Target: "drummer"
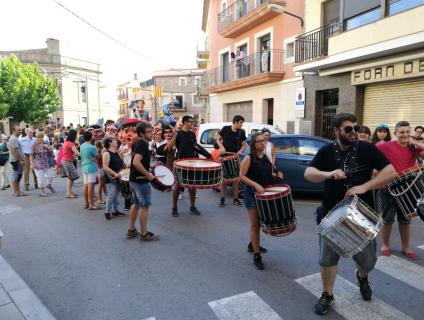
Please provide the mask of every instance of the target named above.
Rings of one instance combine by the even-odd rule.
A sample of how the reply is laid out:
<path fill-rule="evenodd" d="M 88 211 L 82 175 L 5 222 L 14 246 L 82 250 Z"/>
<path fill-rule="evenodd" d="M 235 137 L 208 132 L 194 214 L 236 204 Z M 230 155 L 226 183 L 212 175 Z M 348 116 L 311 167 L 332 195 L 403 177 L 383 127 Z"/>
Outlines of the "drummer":
<path fill-rule="evenodd" d="M 248 251 L 254 253 L 254 265 L 260 270 L 264 270 L 264 265 L 260 253 L 267 253 L 266 249 L 260 246 L 260 221 L 256 206 L 256 201 L 254 195 L 255 192 L 262 193 L 264 192 L 264 188 L 272 183 L 273 176 L 276 175 L 280 178 L 282 178 L 282 172 L 275 173 L 271 162 L 265 154 L 266 142 L 263 134 L 260 132 L 251 136 L 250 153 L 242 160 L 240 171 L 240 179 L 244 184 L 244 193 L 243 200 L 249 216 L 250 224 L 250 242 L 248 245 Z"/>
<path fill-rule="evenodd" d="M 151 204 L 151 188 L 149 182 L 155 178 L 154 175 L 149 172 L 150 166 L 150 153 L 148 147 L 149 142 L 152 140 L 153 134 L 152 124 L 146 122 L 140 122 L 136 127 L 136 134 L 140 139 L 132 146 L 133 154 L 130 170 L 130 185 L 133 203 L 131 207 L 129 223 L 127 235 L 128 238 L 133 238 L 137 237 L 138 233 L 135 227 L 135 223 L 138 216 L 139 208 L 141 211 L 139 218 L 141 235 L 140 236 L 140 240 L 145 241 L 153 241 L 159 239 L 159 235 L 153 233 L 147 230 L 148 211 Z"/>
<path fill-rule="evenodd" d="M 418 168 L 417 160 L 419 156 L 424 156 L 424 144 L 411 138 L 411 128 L 409 122 L 405 121 L 399 121 L 395 127 L 395 134 L 396 140 L 377 145 L 377 148 L 387 157 L 394 167 L 398 174 Z M 417 256 L 412 250 L 410 246 L 410 220 L 405 217 L 401 211 L 394 198 L 389 193 L 386 188 L 380 190 L 384 223 L 382 230 L 382 239 L 381 254 L 387 256 L 391 256 L 390 243 L 390 236 L 395 216 L 397 216 L 399 227 L 399 231 L 402 244 L 402 253 L 410 259 L 416 260 Z"/>
<path fill-rule="evenodd" d="M 305 172 L 305 178 L 309 181 L 315 183 L 325 182 L 325 190 L 322 205 L 317 209 L 316 218 L 317 225 L 333 207 L 347 196 L 358 195 L 373 209 L 373 198 L 370 190 L 383 186 L 393 179 L 396 175 L 394 168 L 383 154 L 373 144 L 363 141 L 358 141 L 358 134 L 360 127 L 357 123 L 357 118 L 354 114 L 340 113 L 333 118 L 332 125 L 337 140 L 333 143 L 329 143 L 320 149 Z M 323 290 L 321 297 L 315 307 L 315 313 L 322 315 L 326 314 L 334 302 L 333 289 L 337 273 L 337 266 L 340 256 L 328 245 L 324 239 L 319 238 L 320 252 L 319 263 L 321 267 L 321 275 Z M 356 277 L 357 277 L 362 298 L 367 301 L 372 298 L 372 289 L 368 282 L 368 273 L 374 268 L 376 261 L 376 244 L 374 240 L 361 252 L 353 256 L 357 266 Z M 375 178 L 371 180 L 371 176 L 373 169 L 380 171 Z M 356 168 L 362 168 L 355 170 L 354 174 L 345 173 Z"/>
<path fill-rule="evenodd" d="M 218 134 L 217 141 L 221 155 L 230 154 L 237 154 L 239 157 L 246 148 L 246 138 L 245 131 L 241 129 L 245 120 L 241 115 L 235 115 L 233 118 L 233 124 L 228 126 L 223 127 Z M 239 181 L 232 181 L 233 204 L 237 206 L 242 206 L 242 204 L 238 197 L 239 189 Z M 224 208 L 225 204 L 226 187 L 227 183 L 223 181 L 221 187 L 220 199 L 219 206 Z"/>
<path fill-rule="evenodd" d="M 115 217 L 126 215 L 118 210 L 119 186 L 119 180 L 122 176 L 118 172 L 124 168 L 124 163 L 120 156 L 118 152 L 118 142 L 116 137 L 111 136 L 107 136 L 104 140 L 103 144 L 106 150 L 107 151 L 103 152 L 102 158 L 103 168 L 105 172 L 105 181 L 107 185 L 107 190 L 108 190 L 106 202 L 105 219 L 110 220 L 112 216 L 117 216 Z"/>
<path fill-rule="evenodd" d="M 192 129 L 194 122 L 193 116 L 185 115 L 182 119 L 182 126 L 167 144 L 167 149 L 172 150 L 175 145 L 177 152 L 176 159 L 191 158 L 198 158 L 196 150 L 196 137 Z M 174 187 L 173 194 L 173 198 L 172 217 L 178 217 L 179 215 L 177 207 L 177 203 L 180 192 L 181 186 L 177 183 Z M 198 216 L 202 213 L 195 207 L 196 193 L 196 189 L 190 189 L 189 191 L 191 204 L 190 209 L 190 213 Z"/>

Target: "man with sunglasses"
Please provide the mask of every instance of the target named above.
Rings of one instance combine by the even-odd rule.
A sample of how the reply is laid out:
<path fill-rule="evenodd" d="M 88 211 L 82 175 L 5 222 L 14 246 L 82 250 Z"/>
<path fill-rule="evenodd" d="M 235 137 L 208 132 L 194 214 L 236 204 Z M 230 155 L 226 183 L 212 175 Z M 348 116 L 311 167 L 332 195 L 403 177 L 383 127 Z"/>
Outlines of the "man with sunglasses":
<path fill-rule="evenodd" d="M 424 156 L 424 144 L 416 140 L 411 138 L 411 128 L 409 122 L 405 121 L 399 121 L 395 127 L 395 134 L 396 140 L 384 143 L 377 146 L 380 151 L 387 157 L 394 167 L 399 175 L 404 172 L 418 168 L 417 161 L 418 157 Z M 399 231 L 402 244 L 402 253 L 410 259 L 415 260 L 418 258 L 410 247 L 410 219 L 406 218 L 402 213 L 393 196 L 392 197 L 386 188 L 385 188 L 380 190 L 384 223 L 382 230 L 382 241 L 381 254 L 387 256 L 391 256 L 390 243 L 390 236 L 395 216 L 397 216 L 399 227 Z"/>
<path fill-rule="evenodd" d="M 363 141 L 358 141 L 358 133 L 360 129 L 355 115 L 346 113 L 335 115 L 332 121 L 333 129 L 336 137 L 336 141 L 325 146 L 320 149 L 305 172 L 305 177 L 308 181 L 316 183 L 325 182 L 325 189 L 322 204 L 316 211 L 316 221 L 318 225 L 332 208 L 346 197 L 357 195 L 371 207 L 374 207 L 371 190 L 385 185 L 395 177 L 396 173 L 393 167 L 387 159 L 373 144 Z M 321 297 L 315 307 L 315 313 L 322 315 L 326 314 L 334 302 L 333 289 L 337 273 L 337 265 L 340 257 L 321 236 L 319 240 L 320 252 L 319 262 L 321 269 L 321 275 L 323 290 Z M 376 244 L 373 240 L 364 250 L 352 257 L 357 265 L 356 275 L 362 297 L 366 301 L 371 300 L 372 290 L 368 282 L 368 273 L 374 268 L 376 261 Z M 376 177 L 371 180 L 371 176 L 374 169 L 380 171 Z M 356 172 L 349 175 L 349 171 Z"/>

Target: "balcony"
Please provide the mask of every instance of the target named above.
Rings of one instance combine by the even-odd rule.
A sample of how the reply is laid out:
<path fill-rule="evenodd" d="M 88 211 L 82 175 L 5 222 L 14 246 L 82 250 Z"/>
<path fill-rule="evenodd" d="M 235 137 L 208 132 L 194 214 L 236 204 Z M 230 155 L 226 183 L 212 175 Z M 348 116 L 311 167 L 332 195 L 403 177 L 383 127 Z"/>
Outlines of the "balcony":
<path fill-rule="evenodd" d="M 236 0 L 233 4 L 220 13 L 218 15 L 218 31 L 220 35 L 226 38 L 233 38 L 272 18 L 281 13 L 273 11 L 269 6 L 272 4 L 284 6 L 286 2 L 282 0 Z"/>
<path fill-rule="evenodd" d="M 319 59 L 328 55 L 328 48 L 329 38 L 339 33 L 340 29 L 339 23 L 332 23 L 299 36 L 295 42 L 295 63 L 302 63 Z"/>
<path fill-rule="evenodd" d="M 199 69 L 206 69 L 207 67 L 208 62 L 209 58 L 209 50 L 205 49 L 201 50 L 198 50 L 197 53 L 197 65 Z"/>
<path fill-rule="evenodd" d="M 283 80 L 285 67 L 283 63 L 283 50 L 271 50 L 267 53 L 261 53 L 259 52 L 241 59 L 232 62 L 211 70 L 206 73 L 206 83 L 209 93 L 216 93 L 234 90 Z"/>

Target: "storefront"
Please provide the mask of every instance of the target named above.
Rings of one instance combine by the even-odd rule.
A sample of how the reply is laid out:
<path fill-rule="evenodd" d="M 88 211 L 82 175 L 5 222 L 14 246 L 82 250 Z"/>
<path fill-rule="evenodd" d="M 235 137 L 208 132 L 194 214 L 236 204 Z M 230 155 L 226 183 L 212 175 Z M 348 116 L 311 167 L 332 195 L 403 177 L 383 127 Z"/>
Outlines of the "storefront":
<path fill-rule="evenodd" d="M 373 130 L 378 124 L 383 123 L 387 124 L 390 128 L 394 128 L 396 123 L 403 120 L 410 122 L 412 127 L 424 124 L 424 58 L 390 64 L 352 71 L 351 76 L 352 85 L 357 86 L 365 86 L 364 95 L 363 124 L 368 126 Z"/>

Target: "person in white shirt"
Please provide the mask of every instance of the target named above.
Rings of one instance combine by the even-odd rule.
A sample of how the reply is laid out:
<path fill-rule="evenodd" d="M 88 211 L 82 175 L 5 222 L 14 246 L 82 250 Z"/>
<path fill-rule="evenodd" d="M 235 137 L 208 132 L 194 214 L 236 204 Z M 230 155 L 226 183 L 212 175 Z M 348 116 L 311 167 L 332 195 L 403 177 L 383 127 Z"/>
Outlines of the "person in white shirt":
<path fill-rule="evenodd" d="M 25 157 L 23 170 L 24 184 L 25 191 L 29 191 L 29 184 L 30 186 L 29 179 L 30 171 L 32 171 L 34 183 L 36 189 L 38 188 L 38 184 L 36 175 L 34 171 L 30 169 L 30 156 L 33 144 L 34 145 L 36 141 L 36 140 L 33 136 L 33 130 L 30 128 L 25 128 L 26 136 L 20 138 L 19 140 Z"/>

